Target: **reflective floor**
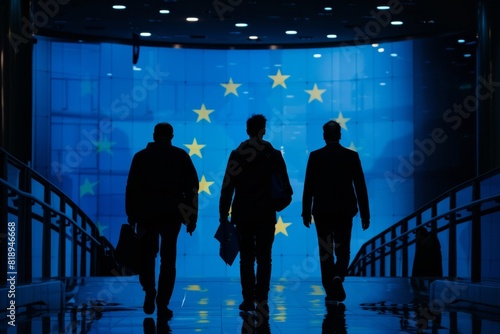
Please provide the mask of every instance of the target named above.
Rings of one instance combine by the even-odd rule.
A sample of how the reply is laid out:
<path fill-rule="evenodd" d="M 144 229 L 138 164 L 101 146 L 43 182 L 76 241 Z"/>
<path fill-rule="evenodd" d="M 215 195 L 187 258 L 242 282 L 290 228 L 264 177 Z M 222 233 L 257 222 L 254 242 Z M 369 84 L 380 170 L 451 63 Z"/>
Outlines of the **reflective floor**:
<path fill-rule="evenodd" d="M 240 285 L 238 280 L 222 279 L 197 280 L 193 279 L 178 279 L 170 305 L 175 317 L 168 321 L 144 314 L 142 310 L 143 294 L 136 276 L 126 277 L 102 277 L 87 279 L 74 291 L 74 296 L 64 312 L 57 313 L 49 312 L 41 306 L 30 315 L 18 314 L 15 328 L 8 326 L 4 316 L 0 323 L 0 333 L 124 333 L 222 333 L 226 334 L 249 333 L 409 333 L 500 333 L 500 318 L 498 313 L 457 305 L 452 308 L 430 307 L 425 294 L 416 294 L 407 279 L 393 278 L 370 278 L 348 277 L 344 283 L 347 298 L 343 304 L 325 306 L 324 293 L 319 280 L 285 281 L 273 280 L 270 296 L 270 316 L 267 322 L 258 314 L 240 314 L 238 306 L 241 301 Z"/>

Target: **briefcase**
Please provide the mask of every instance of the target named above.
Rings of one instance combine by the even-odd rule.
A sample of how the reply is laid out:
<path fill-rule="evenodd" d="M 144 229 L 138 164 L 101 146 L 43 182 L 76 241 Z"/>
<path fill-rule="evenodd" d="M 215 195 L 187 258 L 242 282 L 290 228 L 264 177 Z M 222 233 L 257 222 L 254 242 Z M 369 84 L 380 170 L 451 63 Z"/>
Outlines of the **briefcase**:
<path fill-rule="evenodd" d="M 122 272 L 130 271 L 135 274 L 139 274 L 141 267 L 141 263 L 140 240 L 138 236 L 135 231 L 133 226 L 129 224 L 122 224 L 119 239 L 116 247 L 114 252 L 116 260 L 122 268 Z"/>

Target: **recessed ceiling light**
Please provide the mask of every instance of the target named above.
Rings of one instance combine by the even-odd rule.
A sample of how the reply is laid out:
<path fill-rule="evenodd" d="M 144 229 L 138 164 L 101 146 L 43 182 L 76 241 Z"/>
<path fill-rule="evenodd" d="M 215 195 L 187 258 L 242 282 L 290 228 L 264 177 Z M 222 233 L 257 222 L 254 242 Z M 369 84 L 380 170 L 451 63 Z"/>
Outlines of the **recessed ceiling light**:
<path fill-rule="evenodd" d="M 140 36 L 147 37 L 151 36 L 151 33 L 149 32 L 142 32 L 141 31 Z"/>
<path fill-rule="evenodd" d="M 403 25 L 403 22 L 401 21 L 391 21 L 391 25 Z"/>
<path fill-rule="evenodd" d="M 458 41 L 456 42 L 461 43 L 465 43 L 465 40 L 463 39 L 458 39 Z"/>
<path fill-rule="evenodd" d="M 378 48 L 379 44 L 375 43 L 371 45 L 373 46 L 372 47 L 376 48 L 377 46 Z"/>
<path fill-rule="evenodd" d="M 330 7 L 325 7 L 324 10 L 326 11 L 330 11 L 334 8 Z"/>
<path fill-rule="evenodd" d="M 285 33 L 289 35 L 292 35 L 297 34 L 297 31 L 293 30 L 287 30 Z"/>
<path fill-rule="evenodd" d="M 386 50 L 384 48 L 380 48 L 377 50 L 379 53 L 382 53 Z"/>
<path fill-rule="evenodd" d="M 392 57 L 396 57 L 399 55 L 396 53 L 391 53 L 390 56 Z"/>
<path fill-rule="evenodd" d="M 335 34 L 329 34 L 328 33 L 327 38 L 333 38 L 331 39 L 336 38 L 337 38 L 337 35 Z"/>
<path fill-rule="evenodd" d="M 163 9 L 159 10 L 159 13 L 162 14 L 169 14 L 170 12 L 170 11 L 166 9 Z"/>
<path fill-rule="evenodd" d="M 238 27 L 246 27 L 249 25 L 246 23 L 236 23 L 235 26 Z"/>
<path fill-rule="evenodd" d="M 113 5 L 112 8 L 114 9 L 121 10 L 126 9 L 126 6 L 124 5 Z"/>
<path fill-rule="evenodd" d="M 316 58 L 321 58 L 322 55 L 320 54 L 314 54 L 313 57 Z"/>
<path fill-rule="evenodd" d="M 248 38 L 251 40 L 257 40 L 258 38 L 258 36 L 249 36 Z"/>
<path fill-rule="evenodd" d="M 191 22 L 197 22 L 198 20 L 198 18 L 194 17 L 188 17 L 187 16 L 186 21 Z"/>
<path fill-rule="evenodd" d="M 471 56 L 471 54 L 464 54 L 465 59 L 466 58 L 470 58 Z"/>
<path fill-rule="evenodd" d="M 378 10 L 389 10 L 390 8 L 390 6 L 386 5 L 380 5 L 376 7 Z"/>

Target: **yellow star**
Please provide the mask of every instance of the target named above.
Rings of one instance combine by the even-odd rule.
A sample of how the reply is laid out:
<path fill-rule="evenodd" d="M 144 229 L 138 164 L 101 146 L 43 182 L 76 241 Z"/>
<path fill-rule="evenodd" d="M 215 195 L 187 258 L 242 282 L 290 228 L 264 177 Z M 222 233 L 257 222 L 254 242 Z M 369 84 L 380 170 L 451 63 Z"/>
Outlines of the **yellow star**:
<path fill-rule="evenodd" d="M 238 96 L 238 94 L 236 90 L 241 84 L 234 84 L 232 78 L 230 78 L 228 83 L 226 84 L 222 83 L 221 85 L 226 88 L 224 96 L 225 96 L 231 93 L 237 96 Z"/>
<path fill-rule="evenodd" d="M 86 178 L 84 184 L 80 186 L 80 197 L 82 197 L 87 194 L 95 195 L 93 188 L 94 186 L 98 184 L 98 182 L 91 183 L 89 180 L 89 179 Z"/>
<path fill-rule="evenodd" d="M 205 105 L 203 104 L 202 103 L 201 109 L 193 109 L 194 112 L 198 114 L 198 117 L 196 122 L 198 122 L 204 119 L 208 121 L 209 122 L 211 122 L 209 115 L 211 113 L 215 110 L 211 109 L 213 110 L 206 109 Z"/>
<path fill-rule="evenodd" d="M 313 291 L 308 294 L 310 295 L 324 295 L 324 293 L 321 286 L 317 285 L 311 285 L 311 287 Z"/>
<path fill-rule="evenodd" d="M 226 305 L 227 306 L 231 307 L 236 305 L 236 300 L 232 299 L 229 299 L 224 301 Z"/>
<path fill-rule="evenodd" d="M 96 147 L 98 153 L 104 151 L 105 151 L 112 155 L 112 150 L 111 152 L 112 146 L 116 144 L 116 142 L 110 142 L 108 138 L 105 137 L 99 141 L 94 141 L 93 143 Z"/>
<path fill-rule="evenodd" d="M 202 289 L 200 285 L 196 284 L 191 284 L 193 285 L 188 285 L 188 286 L 184 288 L 184 290 L 191 291 L 203 292 L 207 292 L 209 290 L 205 289 Z"/>
<path fill-rule="evenodd" d="M 276 75 L 269 75 L 268 77 L 272 79 L 273 79 L 273 83 L 272 88 L 274 88 L 279 85 L 280 85 L 285 88 L 287 88 L 285 82 L 285 80 L 291 75 L 282 75 L 280 69 L 278 69 L 278 71 Z"/>
<path fill-rule="evenodd" d="M 202 158 L 201 149 L 207 145 L 204 145 L 198 144 L 196 138 L 194 138 L 192 144 L 185 144 L 183 145 L 189 148 L 189 154 L 190 156 L 194 155 L 198 155 L 201 159 Z"/>
<path fill-rule="evenodd" d="M 341 112 L 339 112 L 339 115 L 337 119 L 334 120 L 345 130 L 348 130 L 346 124 L 350 119 L 351 118 L 344 118 Z"/>
<path fill-rule="evenodd" d="M 351 143 L 349 147 L 348 148 L 353 151 L 357 152 L 357 148 L 355 147 L 354 142 L 351 141 Z"/>
<path fill-rule="evenodd" d="M 199 183 L 199 193 L 201 193 L 203 191 L 211 195 L 211 193 L 209 187 L 215 182 L 207 181 L 204 175 L 203 174 L 201 180 Z"/>
<path fill-rule="evenodd" d="M 310 96 L 308 103 L 309 103 L 316 99 L 316 100 L 320 100 L 318 101 L 323 102 L 321 95 L 322 94 L 327 90 L 325 89 L 318 89 L 318 87 L 316 83 L 315 82 L 313 89 L 311 90 L 305 90 Z"/>
<path fill-rule="evenodd" d="M 274 291 L 276 291 L 278 293 L 283 293 L 284 289 L 285 291 L 285 286 L 283 285 L 275 285 L 274 287 Z"/>
<path fill-rule="evenodd" d="M 276 225 L 275 234 L 276 236 L 278 233 L 282 233 L 287 236 L 288 236 L 287 230 L 286 230 L 288 226 L 289 226 L 293 223 L 284 223 L 281 216 L 279 216 L 278 221 Z"/>
<path fill-rule="evenodd" d="M 99 223 L 101 222 L 96 222 L 95 224 L 98 230 L 100 236 L 104 235 L 103 234 L 103 231 L 109 227 L 110 226 L 104 226 Z"/>

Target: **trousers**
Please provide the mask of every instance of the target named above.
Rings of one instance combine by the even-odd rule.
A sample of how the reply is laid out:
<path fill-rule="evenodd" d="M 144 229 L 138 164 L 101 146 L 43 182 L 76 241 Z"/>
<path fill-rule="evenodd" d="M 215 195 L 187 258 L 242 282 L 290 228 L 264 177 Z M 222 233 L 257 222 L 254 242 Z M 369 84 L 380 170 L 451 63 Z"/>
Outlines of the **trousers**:
<path fill-rule="evenodd" d="M 177 241 L 181 226 L 181 222 L 163 221 L 154 221 L 142 226 L 139 223 L 138 230 L 140 238 L 140 248 L 143 261 L 139 276 L 139 280 L 142 287 L 146 293 L 156 291 L 156 258 L 159 251 L 160 253 L 160 265 L 156 303 L 159 308 L 168 306 L 173 292 L 176 276 L 176 263 Z"/>
<path fill-rule="evenodd" d="M 235 224 L 239 233 L 240 253 L 240 277 L 243 299 L 247 301 L 267 301 L 270 288 L 270 283 L 272 267 L 272 246 L 274 241 L 275 225 L 275 219 L 257 222 L 248 222 Z M 255 262 L 257 265 L 255 271 Z"/>
<path fill-rule="evenodd" d="M 321 273 L 323 286 L 327 295 L 330 295 L 333 291 L 333 281 L 334 277 L 339 276 L 343 282 L 347 272 L 350 259 L 350 249 L 352 226 L 352 217 L 319 217 L 315 216 L 314 218 L 318 240 Z"/>

